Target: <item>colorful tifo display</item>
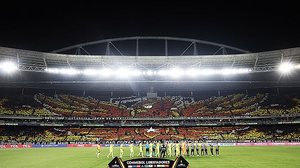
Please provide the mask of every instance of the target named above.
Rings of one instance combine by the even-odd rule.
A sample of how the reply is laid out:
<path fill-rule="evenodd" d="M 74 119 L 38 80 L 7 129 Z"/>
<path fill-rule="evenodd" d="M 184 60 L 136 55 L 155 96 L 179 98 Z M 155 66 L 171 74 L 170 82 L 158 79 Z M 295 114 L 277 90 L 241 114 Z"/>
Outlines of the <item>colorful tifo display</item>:
<path fill-rule="evenodd" d="M 193 97 L 168 96 L 156 98 L 136 97 L 113 99 L 115 101 L 103 101 L 90 97 L 83 97 L 71 95 L 63 95 L 47 96 L 43 94 L 39 94 L 24 96 L 3 96 L 0 99 L 0 115 L 36 116 L 63 116 L 86 117 L 134 117 L 138 118 L 149 117 L 206 117 L 239 116 L 277 116 L 289 114 L 289 115 L 300 114 L 300 101 L 299 96 L 295 95 L 293 96 L 289 95 L 283 96 L 276 95 L 265 93 L 267 94 L 256 94 L 252 95 L 242 94 L 233 94 L 225 96 L 215 96 L 204 99 L 197 100 Z"/>

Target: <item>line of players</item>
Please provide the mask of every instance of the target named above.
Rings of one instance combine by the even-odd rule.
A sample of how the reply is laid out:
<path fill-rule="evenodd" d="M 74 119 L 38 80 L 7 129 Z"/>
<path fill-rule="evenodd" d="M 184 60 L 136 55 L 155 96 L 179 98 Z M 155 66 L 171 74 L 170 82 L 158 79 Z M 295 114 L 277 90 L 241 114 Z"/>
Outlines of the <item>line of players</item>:
<path fill-rule="evenodd" d="M 209 155 L 208 152 L 208 148 L 209 148 L 211 156 L 215 156 L 213 155 L 219 156 L 219 152 L 220 148 L 218 143 L 215 144 L 195 141 L 191 142 L 184 141 L 178 142 L 167 141 L 162 143 L 160 141 L 156 142 L 147 141 L 145 145 L 141 142 L 138 144 L 139 152 L 138 156 L 140 157 L 144 157 L 144 148 L 145 150 L 145 156 L 148 157 L 159 157 L 163 158 L 167 156 L 169 157 L 176 156 L 202 156 Z M 109 153 L 106 157 L 114 157 L 114 143 L 111 143 L 109 147 Z M 134 144 L 130 142 L 129 147 L 130 153 L 129 157 L 131 158 L 134 157 Z M 122 158 L 124 154 L 124 144 L 120 144 L 119 150 L 120 149 L 119 157 Z M 97 145 L 97 157 L 99 157 L 101 148 L 100 145 Z"/>

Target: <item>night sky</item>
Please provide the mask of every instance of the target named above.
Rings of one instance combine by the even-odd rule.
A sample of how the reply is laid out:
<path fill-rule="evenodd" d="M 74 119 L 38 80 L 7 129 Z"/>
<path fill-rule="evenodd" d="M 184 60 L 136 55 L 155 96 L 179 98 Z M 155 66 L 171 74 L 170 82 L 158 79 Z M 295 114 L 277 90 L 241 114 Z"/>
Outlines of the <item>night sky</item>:
<path fill-rule="evenodd" d="M 264 4 L 251 1 L 243 1 L 231 3 L 227 2 L 209 1 L 209 3 L 200 1 L 196 3 L 192 1 L 185 1 L 181 2 L 171 1 L 167 2 L 153 1 L 130 2 L 122 3 L 114 1 L 91 4 L 83 1 L 64 4 L 52 2 L 53 3 L 29 4 L 21 3 L 9 4 L 1 4 L 0 17 L 0 46 L 41 51 L 49 51 L 72 45 L 79 43 L 109 38 L 133 36 L 168 36 L 192 38 L 226 44 L 230 45 L 254 52 L 296 47 L 300 47 L 300 14 L 297 3 L 287 3 L 283 4 L 273 1 Z"/>

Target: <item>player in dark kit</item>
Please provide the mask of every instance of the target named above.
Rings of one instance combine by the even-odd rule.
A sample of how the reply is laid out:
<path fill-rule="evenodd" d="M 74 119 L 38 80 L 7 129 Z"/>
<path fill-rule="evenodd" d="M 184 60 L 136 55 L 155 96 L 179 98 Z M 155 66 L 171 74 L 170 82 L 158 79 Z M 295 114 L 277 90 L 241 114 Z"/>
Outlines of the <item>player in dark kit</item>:
<path fill-rule="evenodd" d="M 191 144 L 191 156 L 194 156 L 195 144 L 193 141 Z"/>
<path fill-rule="evenodd" d="M 201 145 L 197 140 L 196 147 L 197 156 L 200 156 L 199 152 L 199 148 L 202 147 L 199 145 Z"/>
<path fill-rule="evenodd" d="M 189 152 L 189 148 L 190 146 L 188 141 L 186 144 L 186 155 L 189 156 L 190 156 Z"/>
<path fill-rule="evenodd" d="M 218 143 L 215 149 L 216 156 L 219 156 L 219 145 Z"/>
<path fill-rule="evenodd" d="M 147 142 L 145 146 L 146 150 L 146 155 L 147 157 L 150 156 L 149 149 L 150 146 L 148 142 Z"/>
<path fill-rule="evenodd" d="M 166 153 L 166 145 L 164 143 L 161 147 L 161 152 L 160 157 L 163 158 L 165 157 Z"/>
<path fill-rule="evenodd" d="M 182 155 L 182 145 L 179 145 L 179 155 Z M 182 143 L 182 142 L 181 141 L 181 143 Z"/>
<path fill-rule="evenodd" d="M 214 155 L 213 152 L 213 144 L 210 144 L 210 150 L 212 157 Z"/>
<path fill-rule="evenodd" d="M 208 151 L 206 143 L 204 146 L 205 155 L 208 155 Z"/>
<path fill-rule="evenodd" d="M 205 149 L 204 145 L 205 146 L 203 142 L 201 145 L 201 153 L 202 157 L 205 153 L 204 152 L 204 147 Z"/>
<path fill-rule="evenodd" d="M 156 153 L 155 149 L 156 151 L 156 147 L 155 143 L 153 143 L 152 148 L 152 156 L 155 156 L 156 155 L 155 151 Z"/>

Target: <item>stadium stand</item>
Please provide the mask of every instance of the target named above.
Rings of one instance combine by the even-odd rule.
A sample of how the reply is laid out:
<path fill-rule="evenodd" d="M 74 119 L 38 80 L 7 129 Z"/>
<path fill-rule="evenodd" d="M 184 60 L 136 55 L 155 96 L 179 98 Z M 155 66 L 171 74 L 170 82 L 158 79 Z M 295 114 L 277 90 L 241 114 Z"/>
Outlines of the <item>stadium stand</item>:
<path fill-rule="evenodd" d="M 300 134 L 300 128 L 292 123 L 299 121 L 300 105 L 300 101 L 298 93 L 290 94 L 261 93 L 257 92 L 255 93 L 231 93 L 226 95 L 201 97 L 168 96 L 153 98 L 139 97 L 135 96 L 112 98 L 108 101 L 103 101 L 90 96 L 81 96 L 69 94 L 56 94 L 53 96 L 40 93 L 29 95 L 0 95 L 0 143 L 3 144 L 49 144 L 72 143 L 95 143 L 98 141 L 108 142 L 109 141 L 123 141 L 172 140 L 176 141 L 183 140 L 192 140 L 226 142 L 284 142 L 288 141 L 295 142 L 299 142 Z M 156 131 L 149 131 L 150 125 Z M 257 126 L 250 125 L 253 123 L 257 124 Z"/>
<path fill-rule="evenodd" d="M 193 97 L 168 96 L 149 99 L 145 97 L 131 97 L 115 99 L 112 101 L 101 101 L 90 96 L 86 97 L 61 94 L 53 96 L 48 96 L 40 93 L 33 95 L 2 96 L 0 99 L 0 115 L 12 115 L 35 116 L 61 116 L 84 117 L 133 117 L 140 118 L 149 117 L 147 118 L 156 117 L 219 117 L 248 116 L 270 116 L 291 115 L 298 114 L 300 110 L 300 100 L 298 95 L 279 95 L 266 93 L 262 94 L 257 93 L 252 95 L 239 93 L 222 96 L 213 96 L 208 98 L 195 101 Z"/>
<path fill-rule="evenodd" d="M 98 141 L 122 141 L 159 140 L 206 140 L 222 142 L 260 142 L 291 141 L 300 142 L 300 130 L 298 126 L 252 126 L 254 127 L 244 126 L 235 127 L 158 127 L 153 129 L 156 131 L 148 132 L 149 128 L 141 127 L 119 128 L 68 128 L 64 127 L 60 128 L 53 127 L 49 128 L 41 127 L 0 127 L 0 138 L 1 144 L 10 143 L 24 143 L 22 144 L 30 143 L 37 144 L 46 143 L 94 143 Z"/>

